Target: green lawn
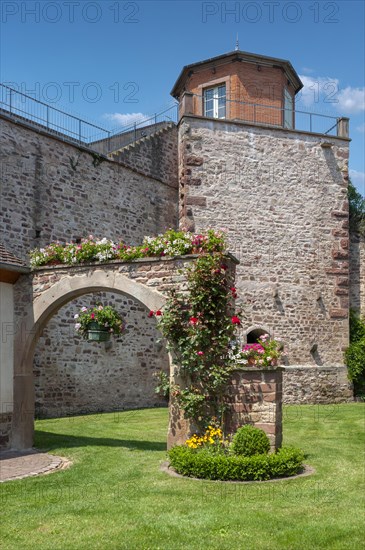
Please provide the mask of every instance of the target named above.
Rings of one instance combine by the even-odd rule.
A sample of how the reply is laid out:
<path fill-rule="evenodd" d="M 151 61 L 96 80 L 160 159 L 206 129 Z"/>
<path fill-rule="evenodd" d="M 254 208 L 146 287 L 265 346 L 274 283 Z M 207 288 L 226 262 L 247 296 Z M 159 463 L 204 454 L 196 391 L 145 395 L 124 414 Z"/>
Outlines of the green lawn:
<path fill-rule="evenodd" d="M 70 458 L 73 462 L 72 468 L 54 474 L 0 484 L 2 517 L 1 528 L 2 549 L 80 550 L 111 549 L 146 550 L 169 549 L 266 549 L 315 550 L 324 548 L 333 550 L 362 549 L 365 541 L 364 486 L 364 403 L 328 406 L 285 406 L 284 443 L 300 446 L 307 454 L 306 462 L 316 469 L 315 475 L 286 481 L 242 484 L 201 481 L 173 478 L 159 471 L 159 465 L 166 458 L 165 443 L 167 424 L 167 409 L 158 409 L 40 421 L 36 423 L 36 447 Z"/>

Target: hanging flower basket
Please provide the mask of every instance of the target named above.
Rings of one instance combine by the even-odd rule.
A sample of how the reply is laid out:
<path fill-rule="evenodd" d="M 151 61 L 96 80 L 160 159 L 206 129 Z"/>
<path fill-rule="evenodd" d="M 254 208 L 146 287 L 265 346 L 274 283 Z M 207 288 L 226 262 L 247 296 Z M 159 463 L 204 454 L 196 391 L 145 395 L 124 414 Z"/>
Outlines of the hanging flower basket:
<path fill-rule="evenodd" d="M 87 328 L 87 338 L 89 341 L 104 342 L 108 341 L 110 340 L 110 336 L 111 334 L 108 329 L 96 322 L 90 322 Z"/>
<path fill-rule="evenodd" d="M 123 332 L 124 328 L 123 319 L 113 307 L 100 304 L 91 308 L 82 307 L 80 313 L 74 315 L 74 319 L 76 320 L 75 329 L 85 339 L 89 341 L 104 342 L 109 341 L 112 334 L 119 335 Z"/>

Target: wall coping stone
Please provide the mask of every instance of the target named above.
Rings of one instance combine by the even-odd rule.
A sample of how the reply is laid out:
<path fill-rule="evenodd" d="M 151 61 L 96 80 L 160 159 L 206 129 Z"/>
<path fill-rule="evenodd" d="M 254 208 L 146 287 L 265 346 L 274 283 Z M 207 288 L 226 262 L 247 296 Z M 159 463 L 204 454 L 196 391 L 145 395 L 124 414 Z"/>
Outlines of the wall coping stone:
<path fill-rule="evenodd" d="M 44 271 L 50 271 L 60 269 L 65 269 L 69 270 L 77 268 L 84 268 L 82 267 L 90 268 L 107 266 L 112 265 L 128 265 L 148 263 L 166 262 L 170 262 L 178 260 L 192 260 L 200 257 L 200 254 L 188 254 L 190 255 L 152 257 L 138 258 L 130 261 L 116 260 L 112 260 L 105 262 L 96 262 L 69 264 L 60 264 L 40 266 L 31 268 L 31 273 L 34 274 Z M 239 264 L 240 262 L 232 253 L 226 253 L 223 257 L 230 259 L 234 264 Z"/>
<path fill-rule="evenodd" d="M 188 118 L 204 121 L 214 122 L 220 124 L 228 124 L 237 125 L 241 127 L 246 126 L 250 128 L 259 128 L 281 132 L 285 134 L 291 134 L 294 136 L 296 134 L 318 137 L 322 139 L 326 138 L 326 144 L 330 138 L 331 139 L 342 141 L 351 142 L 351 138 L 349 138 L 338 136 L 329 136 L 325 134 L 318 133 L 301 130 L 285 128 L 282 127 L 264 124 L 252 123 L 244 121 L 234 120 L 220 119 L 190 114 L 186 115 L 183 115 L 178 124 L 178 128 L 184 119 L 190 119 Z"/>

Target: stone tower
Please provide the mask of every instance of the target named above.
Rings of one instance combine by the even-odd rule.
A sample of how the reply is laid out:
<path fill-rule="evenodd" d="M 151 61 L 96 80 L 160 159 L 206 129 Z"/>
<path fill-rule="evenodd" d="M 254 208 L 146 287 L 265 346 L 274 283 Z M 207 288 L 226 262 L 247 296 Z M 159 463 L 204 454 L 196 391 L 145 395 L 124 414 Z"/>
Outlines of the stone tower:
<path fill-rule="evenodd" d="M 349 141 L 347 119 L 335 119 L 336 135 L 327 135 L 333 120 L 308 114 L 308 119 L 297 125 L 295 109 L 295 95 L 303 85 L 289 61 L 238 51 L 230 53 L 184 67 L 171 93 L 179 102 L 179 207 L 180 225 L 192 231 L 199 231 L 210 227 L 227 229 L 230 249 L 240 260 L 237 274 L 242 313 L 242 337 L 244 341 L 254 341 L 264 331 L 283 340 L 286 348 L 286 366 L 284 393 L 286 402 L 332 402 L 346 400 L 351 396 L 342 355 L 348 344 L 349 247 L 347 194 Z M 307 122 L 308 128 L 297 130 L 303 123 Z"/>

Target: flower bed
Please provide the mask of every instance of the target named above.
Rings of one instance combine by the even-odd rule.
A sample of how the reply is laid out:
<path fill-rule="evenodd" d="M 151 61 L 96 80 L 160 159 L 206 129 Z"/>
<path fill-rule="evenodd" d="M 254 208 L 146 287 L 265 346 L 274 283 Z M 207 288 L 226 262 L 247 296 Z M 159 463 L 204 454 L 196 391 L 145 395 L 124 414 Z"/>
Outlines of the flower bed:
<path fill-rule="evenodd" d="M 153 237 L 145 237 L 141 246 L 129 246 L 122 242 L 116 243 L 105 238 L 97 240 L 91 235 L 86 239 L 82 239 L 80 243 L 69 243 L 63 244 L 59 242 L 52 243 L 43 248 L 35 249 L 30 252 L 30 267 L 38 267 L 46 265 L 59 264 L 70 265 L 91 262 L 102 262 L 116 260 L 129 261 L 140 258 L 168 256 L 179 256 L 189 254 L 196 254 L 222 252 L 225 248 L 225 241 L 223 233 L 212 230 L 208 230 L 205 234 L 196 235 L 182 231 L 169 230 L 163 234 Z"/>

